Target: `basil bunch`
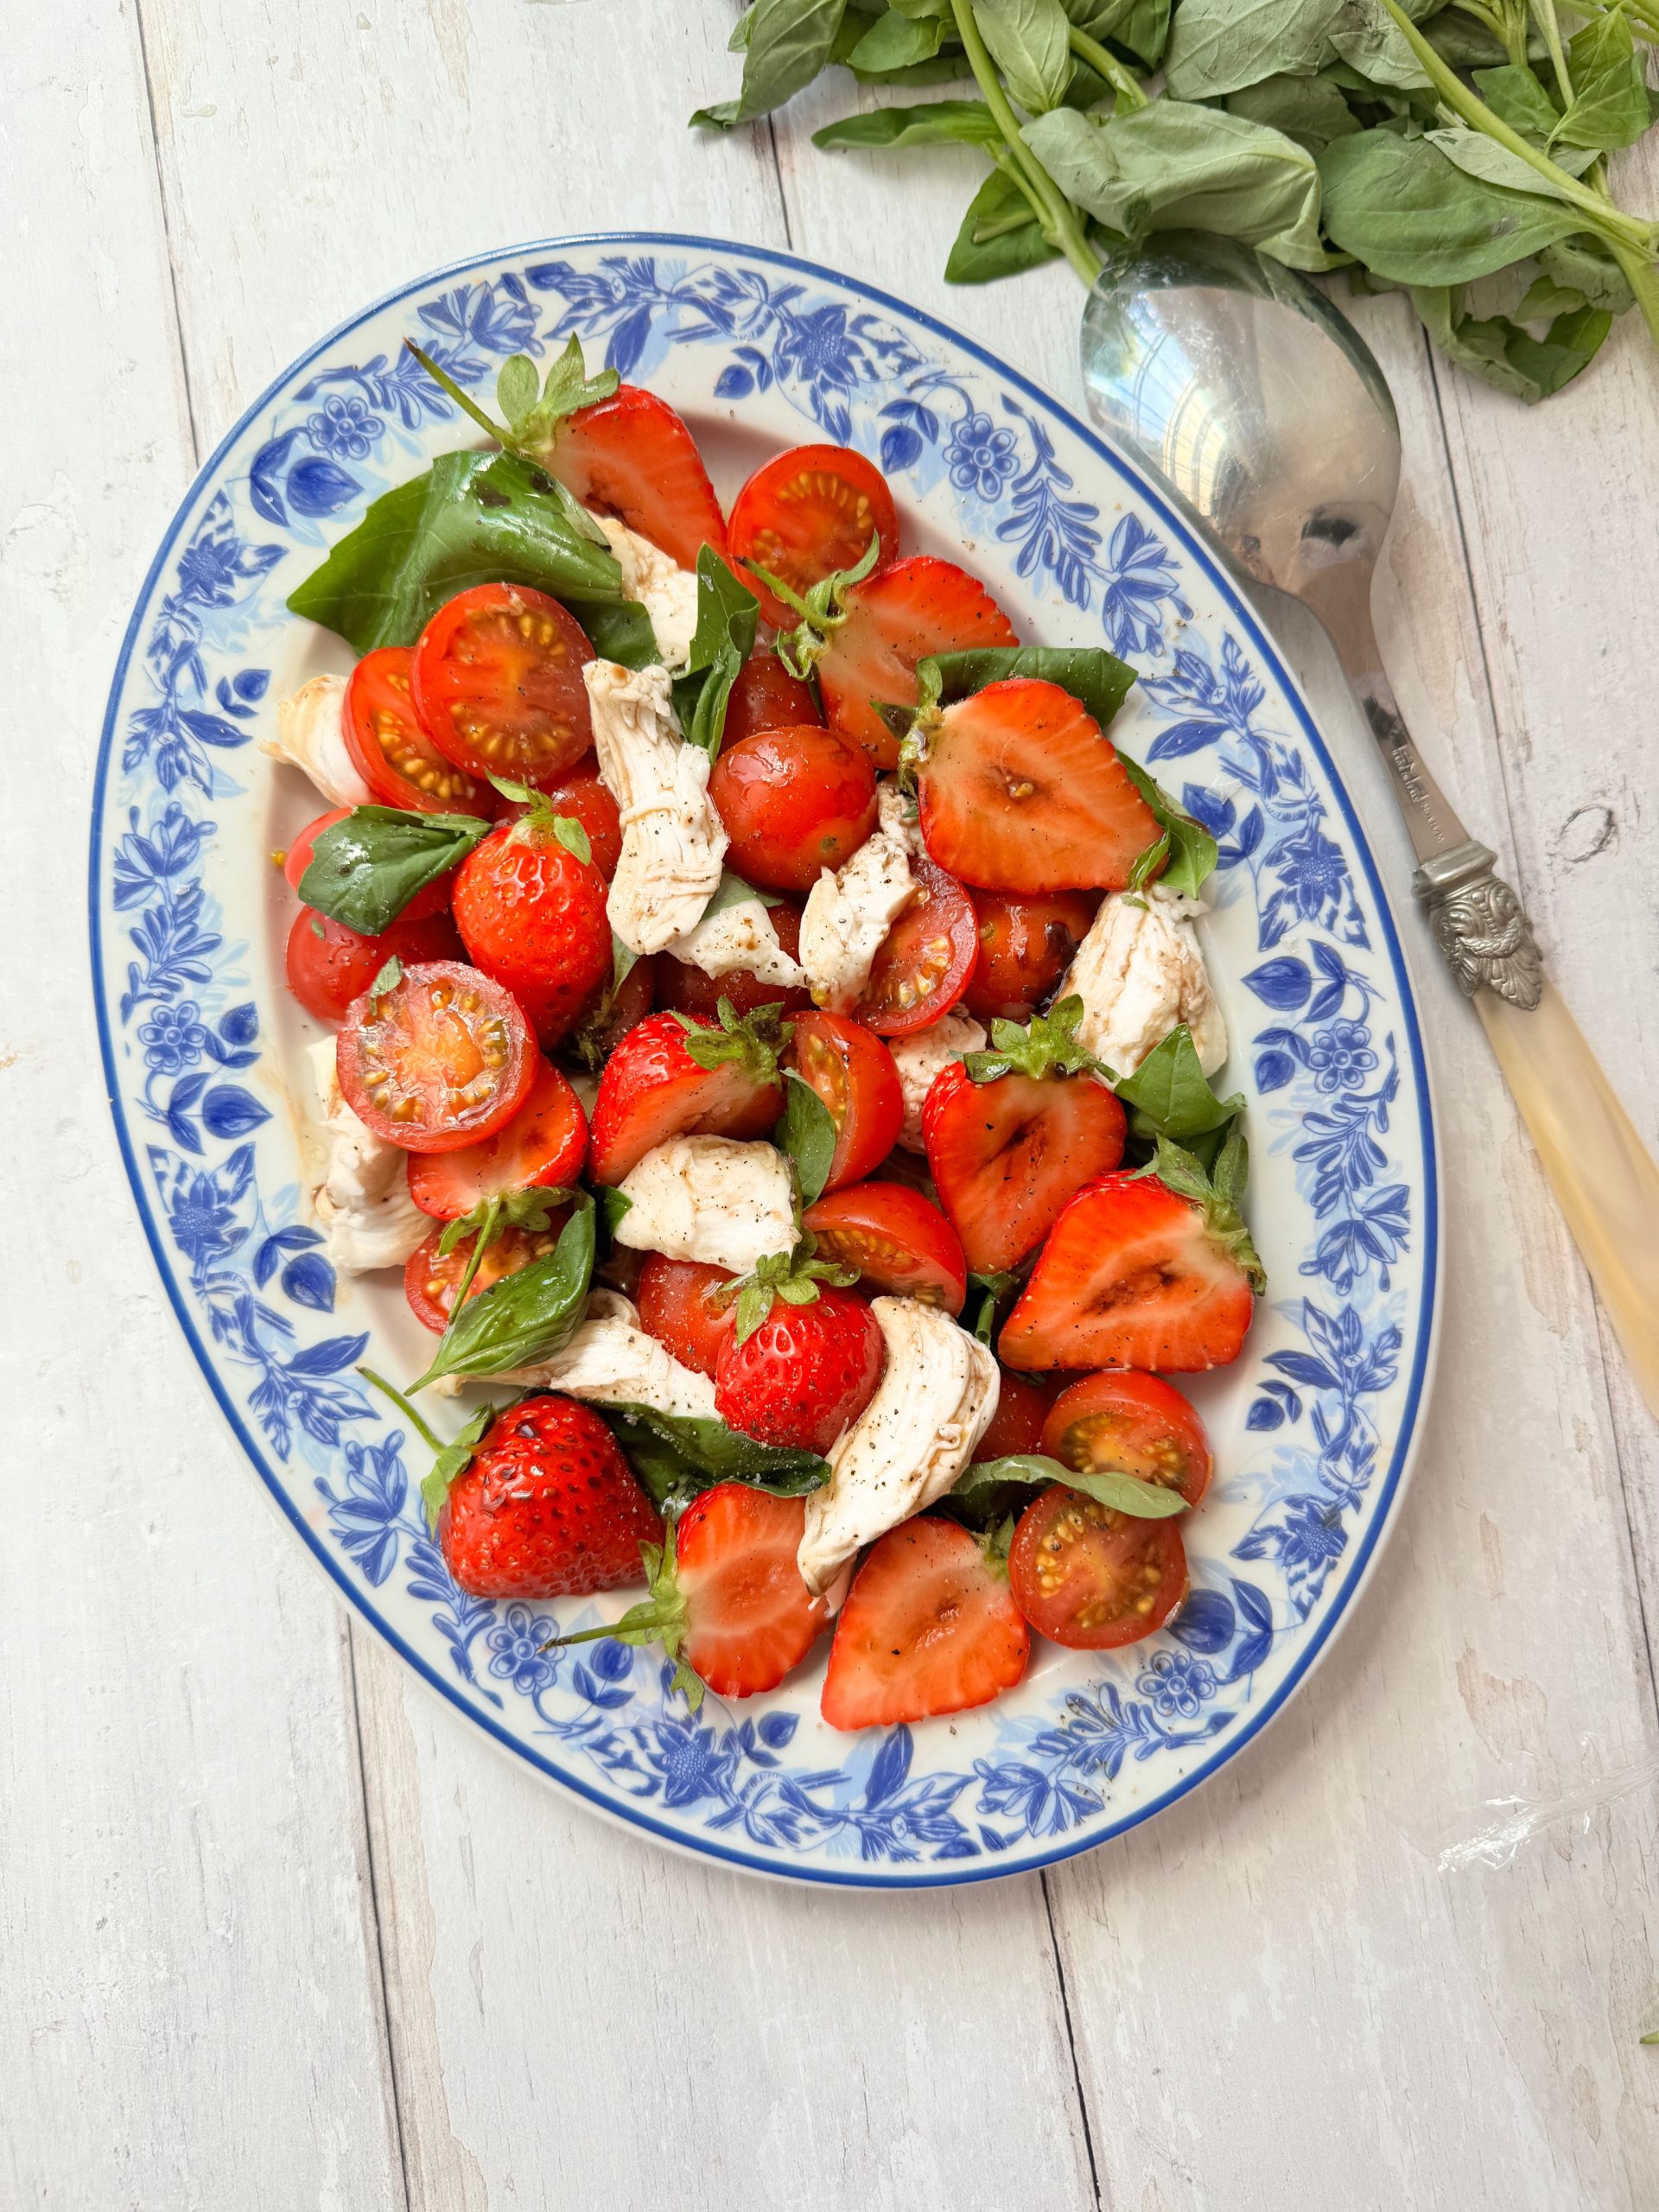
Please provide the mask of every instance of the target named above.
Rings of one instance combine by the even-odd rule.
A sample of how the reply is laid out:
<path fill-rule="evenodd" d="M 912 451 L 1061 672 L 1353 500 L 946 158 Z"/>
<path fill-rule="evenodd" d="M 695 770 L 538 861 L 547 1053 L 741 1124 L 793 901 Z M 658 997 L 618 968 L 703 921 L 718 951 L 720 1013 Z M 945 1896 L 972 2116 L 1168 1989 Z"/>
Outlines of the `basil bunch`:
<path fill-rule="evenodd" d="M 1062 255 L 1091 283 L 1102 246 L 1183 228 L 1231 238 L 1310 273 L 1345 266 L 1366 289 L 1404 289 L 1446 357 L 1502 390 L 1536 401 L 1576 377 L 1632 303 L 1659 338 L 1659 224 L 1627 214 L 1610 194 L 1603 157 L 1642 138 L 1656 118 L 1642 44 L 1659 40 L 1659 0 L 753 0 L 731 40 L 744 56 L 740 95 L 694 115 L 699 126 L 726 129 L 766 116 L 835 65 L 865 84 L 959 83 L 965 96 L 854 113 L 814 133 L 820 148 L 880 150 L 967 145 L 988 163 L 945 264 L 949 282 L 988 282 Z M 1499 275 L 1497 312 L 1475 313 L 1465 288 Z"/>

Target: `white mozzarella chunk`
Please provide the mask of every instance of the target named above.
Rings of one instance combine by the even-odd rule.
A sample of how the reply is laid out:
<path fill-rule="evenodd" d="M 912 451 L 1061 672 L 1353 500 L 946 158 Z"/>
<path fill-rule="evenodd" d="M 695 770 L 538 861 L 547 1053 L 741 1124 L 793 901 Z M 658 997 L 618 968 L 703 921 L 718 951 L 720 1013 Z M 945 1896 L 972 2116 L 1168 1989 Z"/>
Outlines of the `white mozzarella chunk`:
<path fill-rule="evenodd" d="M 694 929 L 719 885 L 728 839 L 707 793 L 710 762 L 701 748 L 683 743 L 672 713 L 668 671 L 656 665 L 634 672 L 609 661 L 595 660 L 584 669 L 601 778 L 618 803 L 622 832 L 621 855 L 607 899 L 608 918 L 616 935 L 638 955 L 655 954 Z"/>
<path fill-rule="evenodd" d="M 1192 923 L 1207 910 L 1202 902 L 1154 886 L 1133 899 L 1121 893 L 1107 896 L 1077 950 L 1058 995 L 1080 996 L 1084 1008 L 1077 1033 L 1079 1043 L 1121 1077 L 1133 1074 L 1158 1043 L 1185 1022 L 1204 1071 L 1212 1075 L 1227 1058 L 1226 1026 L 1210 983 Z"/>
<path fill-rule="evenodd" d="M 596 1289 L 589 1293 L 583 1319 L 567 1344 L 547 1361 L 512 1375 L 511 1380 L 600 1404 L 638 1403 L 670 1415 L 688 1418 L 716 1418 L 713 1380 L 681 1364 L 661 1344 L 641 1329 L 636 1307 L 616 1291 Z"/>
<path fill-rule="evenodd" d="M 268 756 L 299 768 L 328 802 L 335 806 L 369 804 L 373 796 L 346 748 L 344 732 L 345 679 L 332 674 L 312 678 L 299 691 L 277 704 L 277 737 L 261 741 L 259 749 Z"/>
<path fill-rule="evenodd" d="M 897 1141 L 906 1148 L 919 1153 L 925 1151 L 921 1127 L 922 1109 L 932 1083 L 946 1065 L 986 1046 L 987 1033 L 979 1022 L 969 1015 L 951 1013 L 924 1029 L 889 1041 L 898 1071 L 904 1101 L 904 1123 Z"/>
<path fill-rule="evenodd" d="M 769 911 L 758 895 L 751 894 L 712 909 L 690 931 L 665 947 L 671 955 L 715 979 L 738 970 L 752 972 L 760 981 L 797 988 L 805 982 L 804 971 L 780 944 Z"/>
<path fill-rule="evenodd" d="M 683 672 L 690 658 L 697 621 L 698 585 L 695 571 L 684 569 L 650 541 L 613 518 L 596 514 L 593 518 L 604 535 L 621 569 L 624 595 L 645 607 L 664 664 L 672 672 Z"/>
<path fill-rule="evenodd" d="M 353 1274 L 404 1264 L 434 1225 L 410 1196 L 406 1153 L 372 1135 L 346 1102 L 337 1084 L 335 1040 L 328 1037 L 308 1048 L 327 1149 L 323 1177 L 313 1192 L 313 1207 L 325 1237 L 321 1250 L 340 1274 Z"/>
<path fill-rule="evenodd" d="M 859 1549 L 944 1494 L 966 1465 L 996 1409 L 1001 1375 L 990 1351 L 936 1307 L 912 1299 L 878 1296 L 870 1306 L 886 1343 L 886 1365 L 874 1397 L 831 1451 L 830 1482 L 808 1497 L 798 1564 L 810 1589 L 824 1592 Z"/>
<path fill-rule="evenodd" d="M 907 805 L 895 785 L 883 783 L 879 791 L 879 827 L 838 871 L 823 870 L 806 899 L 800 931 L 800 961 L 817 1005 L 842 1014 L 850 1011 L 864 991 L 877 950 L 915 887 L 910 865 L 916 834 Z"/>
<path fill-rule="evenodd" d="M 787 1161 L 776 1147 L 764 1141 L 741 1141 L 708 1135 L 673 1138 L 645 1154 L 619 1186 L 629 1204 L 615 1230 L 616 1242 L 633 1249 L 722 1267 L 740 1275 L 750 1273 L 763 1256 L 791 1251 L 797 1240 L 792 1184 Z"/>

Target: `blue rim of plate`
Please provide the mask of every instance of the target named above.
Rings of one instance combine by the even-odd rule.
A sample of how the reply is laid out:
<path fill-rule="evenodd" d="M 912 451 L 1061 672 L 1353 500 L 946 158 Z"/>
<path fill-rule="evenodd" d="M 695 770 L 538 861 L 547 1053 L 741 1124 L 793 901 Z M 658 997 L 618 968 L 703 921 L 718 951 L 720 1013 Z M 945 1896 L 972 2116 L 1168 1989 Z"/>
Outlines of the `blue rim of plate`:
<path fill-rule="evenodd" d="M 1391 907 L 1344 780 L 1281 655 L 1219 559 L 1171 498 L 1065 404 L 987 348 L 928 313 L 845 273 L 784 251 L 690 233 L 628 231 L 573 233 L 493 249 L 443 265 L 392 289 L 334 327 L 282 370 L 238 416 L 193 478 L 145 574 L 116 662 L 95 766 L 88 868 L 89 950 L 100 1058 L 122 1160 L 160 1281 L 215 1404 L 276 1507 L 338 1591 L 429 1687 L 510 1755 L 584 1800 L 606 1818 L 648 1833 L 677 1850 L 779 1879 L 881 1892 L 958 1885 L 1036 1872 L 1110 1842 L 1192 1793 L 1258 1737 L 1323 1656 L 1367 1580 L 1411 1467 L 1438 1343 L 1440 1262 L 1438 1146 L 1416 1001 Z M 788 1866 L 704 1836 L 691 1843 L 683 1832 L 639 1808 L 620 1806 L 571 1770 L 557 1765 L 463 1699 L 383 1616 L 301 1516 L 226 1391 L 172 1272 L 133 1145 L 121 1093 L 105 991 L 99 900 L 106 788 L 119 702 L 144 612 L 185 523 L 235 442 L 309 362 L 380 313 L 426 289 L 503 260 L 561 249 L 645 246 L 736 254 L 839 286 L 918 324 L 1064 419 L 1096 458 L 1147 502 L 1211 582 L 1281 687 L 1304 737 L 1324 768 L 1376 906 L 1407 1039 L 1423 1157 L 1423 1261 L 1417 1338 L 1403 1409 L 1378 1499 L 1339 1591 L 1276 1688 L 1214 1754 L 1102 1834 L 1055 1840 L 1055 1848 L 1014 1866 L 931 1861 L 884 1878 L 868 1867 Z"/>

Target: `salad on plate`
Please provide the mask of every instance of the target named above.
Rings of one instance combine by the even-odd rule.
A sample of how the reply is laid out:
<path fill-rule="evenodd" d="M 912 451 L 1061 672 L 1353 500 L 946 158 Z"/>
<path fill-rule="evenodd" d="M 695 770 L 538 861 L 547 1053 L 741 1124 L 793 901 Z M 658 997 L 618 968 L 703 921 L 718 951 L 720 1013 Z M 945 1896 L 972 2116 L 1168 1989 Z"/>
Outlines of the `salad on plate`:
<path fill-rule="evenodd" d="M 1173 1618 L 1189 1586 L 1182 1528 L 1213 1475 L 1205 1426 L 1172 1377 L 1235 1361 L 1265 1283 L 1245 1222 L 1243 1099 L 1214 1090 L 1229 1045 L 1198 934 L 1215 842 L 1109 734 L 1135 675 L 1109 652 L 1026 641 L 967 565 L 912 549 L 883 475 L 851 448 L 810 444 L 766 458 L 723 511 L 686 423 L 657 394 L 586 370 L 575 340 L 541 378 L 522 356 L 501 370 L 499 423 L 423 355 L 423 365 L 491 438 L 385 494 L 288 601 L 359 656 L 283 701 L 269 751 L 309 779 L 327 806 L 277 858 L 297 900 L 286 944 L 289 988 L 314 1022 L 315 1217 L 339 1274 L 401 1269 L 408 1305 L 432 1339 L 420 1375 L 372 1376 L 433 1447 L 423 1497 L 449 1573 L 476 1598 L 540 1600 L 644 1588 L 618 1620 L 567 1637 L 661 1645 L 689 1701 L 762 1694 L 823 1652 L 822 1715 L 849 1732 L 982 1706 L 1025 1675 L 1034 1636 L 1084 1651 L 1132 1644 Z M 419 1408 L 465 1389 L 474 1402 L 451 1441 Z"/>

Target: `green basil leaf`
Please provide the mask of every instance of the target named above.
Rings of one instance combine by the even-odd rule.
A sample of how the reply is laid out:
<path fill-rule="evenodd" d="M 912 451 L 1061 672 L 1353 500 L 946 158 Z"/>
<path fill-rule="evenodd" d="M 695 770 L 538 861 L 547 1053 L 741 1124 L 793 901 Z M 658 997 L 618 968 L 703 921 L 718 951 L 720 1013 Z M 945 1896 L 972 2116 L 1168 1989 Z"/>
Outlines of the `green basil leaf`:
<path fill-rule="evenodd" d="M 753 886 L 730 870 L 723 870 L 721 880 L 699 918 L 700 922 L 712 918 L 733 906 L 750 899 L 758 899 L 765 907 L 773 907 L 784 902 L 784 894 Z"/>
<path fill-rule="evenodd" d="M 1336 140 L 1319 156 L 1325 226 L 1333 241 L 1377 274 L 1407 284 L 1434 286 L 1463 283 L 1484 276 L 1558 243 L 1584 226 L 1580 213 L 1544 195 L 1514 192 L 1481 181 L 1459 167 L 1427 140 L 1380 129 Z"/>
<path fill-rule="evenodd" d="M 1135 238 L 1170 228 L 1200 229 L 1240 240 L 1294 268 L 1318 270 L 1330 264 L 1319 236 L 1319 173 L 1308 152 L 1282 133 L 1223 111 L 1165 99 L 1102 125 L 1069 109 L 1039 117 L 1023 127 L 1022 136 L 1068 198 L 1108 226 Z"/>
<path fill-rule="evenodd" d="M 674 702 L 684 738 L 715 760 L 720 751 L 732 688 L 753 649 L 758 625 L 758 600 L 709 545 L 697 555 L 698 610 L 687 671 L 673 685 Z"/>
<path fill-rule="evenodd" d="M 1374 85 L 1413 94 L 1429 85 L 1426 72 L 1396 22 L 1373 0 L 1342 0 L 1333 16 L 1330 33 L 1331 45 L 1338 55 Z M 1414 17 L 1433 12 L 1442 0 L 1402 0 L 1408 14 Z"/>
<path fill-rule="evenodd" d="M 1582 232 L 1539 251 L 1537 257 L 1541 271 L 1558 284 L 1581 291 L 1586 303 L 1617 316 L 1624 314 L 1633 305 L 1633 294 L 1616 260 L 1599 240 Z"/>
<path fill-rule="evenodd" d="M 671 1415 L 639 1403 L 594 1406 L 611 1430 L 645 1491 L 661 1510 L 678 1510 L 701 1492 L 721 1482 L 739 1482 L 780 1497 L 804 1495 L 824 1485 L 830 1471 L 827 1461 L 810 1452 L 772 1446 L 731 1429 L 716 1419 Z"/>
<path fill-rule="evenodd" d="M 1646 82 L 1645 49 L 1637 49 L 1627 17 L 1616 7 L 1596 15 L 1569 41 L 1567 60 L 1574 95 L 1552 135 L 1552 142 L 1600 152 L 1632 145 L 1645 134 L 1653 118 L 1654 103 Z"/>
<path fill-rule="evenodd" d="M 1246 1102 L 1242 1093 L 1220 1100 L 1203 1071 L 1186 1026 L 1183 1023 L 1155 1046 L 1133 1074 L 1122 1078 L 1114 1086 L 1119 1099 L 1132 1109 L 1131 1133 L 1146 1141 L 1164 1137 L 1183 1144 L 1206 1133 L 1224 1128 L 1243 1110 Z"/>
<path fill-rule="evenodd" d="M 568 1340 L 581 1319 L 595 1255 L 595 1208 L 585 1193 L 579 1193 L 576 1210 L 562 1231 L 554 1251 L 506 1276 L 461 1306 L 451 1317 L 429 1366 L 413 1389 L 448 1374 L 488 1376 L 529 1366 L 549 1357 Z"/>
<path fill-rule="evenodd" d="M 1329 59 L 1331 30 L 1342 0 L 1185 0 L 1174 15 L 1165 58 L 1166 86 L 1169 96 L 1184 102 L 1211 99 L 1280 74 L 1307 79 Z"/>
<path fill-rule="evenodd" d="M 1052 257 L 1057 251 L 1046 238 L 1024 192 L 1012 177 L 994 168 L 969 204 L 945 264 L 944 280 L 956 284 L 993 281 L 1034 267 Z"/>
<path fill-rule="evenodd" d="M 381 934 L 419 892 L 455 868 L 493 828 L 488 821 L 468 816 L 423 814 L 376 805 L 362 805 L 319 835 L 298 888 L 303 903 L 365 936 Z"/>
<path fill-rule="evenodd" d="M 985 43 L 1002 74 L 1012 99 L 1034 116 L 1058 107 L 1065 96 L 1071 73 L 1068 19 L 1059 0 L 976 0 L 972 12 Z"/>
<path fill-rule="evenodd" d="M 1516 321 L 1523 323 L 1574 313 L 1590 304 L 1584 294 L 1575 287 L 1560 285 L 1549 276 L 1541 273 L 1531 283 L 1515 310 Z"/>
<path fill-rule="evenodd" d="M 929 679 L 925 671 L 937 671 L 938 697 L 947 702 L 971 696 L 994 683 L 1018 677 L 1052 682 L 1075 696 L 1103 729 L 1114 719 L 1136 678 L 1135 671 L 1104 648 L 1030 646 L 971 649 L 925 658 L 918 666 L 925 696 Z"/>
<path fill-rule="evenodd" d="M 1474 84 L 1483 100 L 1503 122 L 1541 148 L 1547 144 L 1560 119 L 1560 112 L 1532 69 L 1516 62 L 1474 71 Z"/>
<path fill-rule="evenodd" d="M 694 125 L 724 129 L 752 120 L 779 106 L 810 83 L 832 59 L 846 12 L 846 0 L 758 0 L 749 16 L 740 98 L 696 111 L 691 119 Z"/>
<path fill-rule="evenodd" d="M 384 962 L 369 985 L 368 995 L 377 997 L 394 990 L 403 980 L 404 966 L 398 956 L 393 954 Z"/>
<path fill-rule="evenodd" d="M 1118 758 L 1159 824 L 1168 862 L 1157 880 L 1166 888 L 1195 898 L 1217 863 L 1218 849 L 1216 839 L 1198 821 L 1184 810 L 1147 771 L 1120 748 Z"/>
<path fill-rule="evenodd" d="M 385 645 L 413 645 L 432 612 L 461 590 L 484 582 L 517 582 L 577 603 L 621 601 L 620 569 L 608 549 L 588 536 L 587 519 L 566 492 L 516 454 L 461 452 L 441 456 L 429 472 L 382 496 L 287 601 L 290 611 L 340 632 L 360 654 Z"/>
<path fill-rule="evenodd" d="M 591 605 L 584 607 L 581 619 L 582 627 L 598 656 L 637 671 L 662 661 L 663 658 L 648 610 L 639 602 L 625 601 L 614 605 Z"/>
<path fill-rule="evenodd" d="M 862 34 L 846 58 L 847 65 L 861 75 L 882 74 L 930 60 L 938 54 L 945 34 L 946 24 L 941 17 L 912 17 L 890 9 Z"/>
<path fill-rule="evenodd" d="M 944 100 L 913 105 L 888 105 L 839 119 L 813 133 L 812 143 L 822 149 L 880 149 L 898 147 L 968 144 L 989 149 L 1001 145 L 1001 133 L 989 108 L 981 101 Z"/>
<path fill-rule="evenodd" d="M 1351 111 L 1340 89 L 1326 78 L 1274 75 L 1231 93 L 1225 102 L 1229 111 L 1281 131 L 1317 157 L 1334 138 L 1356 134 L 1363 127 Z"/>
<path fill-rule="evenodd" d="M 474 1453 L 499 1408 L 492 1403 L 480 1408 L 450 1444 L 440 1448 L 419 1488 L 429 1530 L 435 1529 L 453 1484 L 470 1465 Z"/>
<path fill-rule="evenodd" d="M 1085 1494 L 1109 1509 L 1137 1518 L 1157 1519 L 1171 1517 L 1186 1510 L 1186 1502 L 1179 1491 L 1117 1471 L 1077 1471 L 1041 1453 L 1020 1453 L 970 1465 L 957 1479 L 949 1496 L 967 1502 L 1007 1484 L 1046 1487 L 1058 1484 Z"/>
<path fill-rule="evenodd" d="M 1469 176 L 1510 192 L 1534 194 L 1566 202 L 1561 188 L 1536 171 L 1517 154 L 1483 131 L 1461 125 L 1433 130 L 1425 134 L 1427 143 L 1435 147 Z"/>
<path fill-rule="evenodd" d="M 1498 389 L 1530 404 L 1554 393 L 1584 370 L 1611 329 L 1611 316 L 1586 304 L 1556 315 L 1541 340 L 1505 316 L 1478 319 L 1461 311 L 1461 288 L 1415 288 L 1412 291 L 1413 302 L 1435 343 L 1457 365 Z"/>
<path fill-rule="evenodd" d="M 785 1107 L 774 1131 L 774 1141 L 794 1163 L 803 1205 L 810 1205 L 821 1195 L 830 1171 L 838 1135 L 837 1126 L 825 1104 L 812 1086 L 792 1070 L 785 1073 Z"/>
<path fill-rule="evenodd" d="M 1127 48 L 1152 69 L 1165 57 L 1171 29 L 1171 0 L 1064 0 L 1070 23 L 1102 44 L 1115 43 Z"/>
<path fill-rule="evenodd" d="M 1018 1288 L 1020 1277 L 1008 1270 L 991 1273 L 970 1273 L 968 1279 L 968 1294 L 959 1323 L 988 1347 L 994 1343 L 998 1308 Z"/>

